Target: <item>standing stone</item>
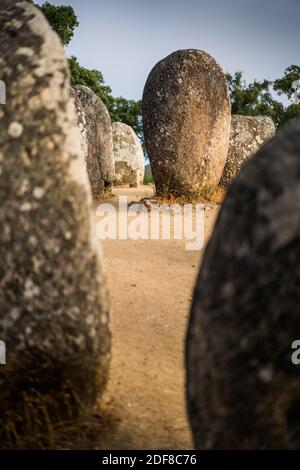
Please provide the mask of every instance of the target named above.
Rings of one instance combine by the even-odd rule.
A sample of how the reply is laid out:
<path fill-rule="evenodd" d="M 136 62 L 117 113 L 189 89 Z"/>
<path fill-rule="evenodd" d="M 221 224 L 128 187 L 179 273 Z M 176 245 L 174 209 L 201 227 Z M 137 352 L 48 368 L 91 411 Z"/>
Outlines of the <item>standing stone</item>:
<path fill-rule="evenodd" d="M 47 419 L 58 420 L 59 409 L 64 415 L 70 411 L 70 402 L 76 401 L 73 413 L 79 412 L 80 404 L 93 405 L 107 382 L 110 354 L 109 311 L 103 264 L 91 216 L 91 195 L 77 128 L 73 101 L 70 96 L 69 72 L 62 45 L 58 37 L 51 29 L 40 11 L 26 2 L 2 0 L 0 6 L 0 53 L 1 75 L 7 87 L 7 104 L 0 109 L 0 339 L 6 343 L 6 366 L 0 366 L 0 395 L 1 433 L 6 431 L 13 420 L 14 429 L 19 426 L 35 426 L 45 422 L 48 403 L 52 410 Z"/>
<path fill-rule="evenodd" d="M 270 117 L 264 116 L 253 116 L 233 115 L 231 122 L 231 130 L 228 154 L 225 165 L 222 177 L 220 182 L 220 186 L 227 188 L 240 170 L 242 166 L 250 157 L 254 155 L 265 142 L 273 137 L 275 133 L 275 126 L 273 121 Z"/>
<path fill-rule="evenodd" d="M 78 125 L 81 135 L 81 145 L 84 153 L 87 170 L 92 189 L 92 193 L 95 198 L 103 196 L 107 191 L 111 189 L 114 171 L 113 166 L 113 146 L 111 120 L 108 112 L 102 101 L 92 90 L 85 86 L 77 85 L 72 88 L 72 94 L 74 98 L 78 119 Z"/>
<path fill-rule="evenodd" d="M 287 127 L 261 149 L 257 155 L 246 163 L 229 189 L 222 207 L 211 239 L 206 250 L 195 291 L 187 340 L 187 393 L 189 412 L 196 447 L 202 449 L 300 449 L 300 422 L 299 407 L 300 385 L 300 368 L 292 363 L 292 342 L 300 338 L 300 289 L 300 119 Z"/>
<path fill-rule="evenodd" d="M 118 186 L 129 184 L 130 187 L 137 187 L 143 184 L 145 170 L 143 149 L 140 141 L 132 128 L 124 123 L 118 122 L 113 124 L 113 141 L 114 151 L 115 173 L 114 184 Z"/>
<path fill-rule="evenodd" d="M 145 141 L 153 173 L 157 194 L 164 196 L 184 196 L 190 199 L 201 196 L 207 197 L 215 190 L 219 182 L 223 171 L 228 149 L 230 130 L 230 103 L 227 84 L 223 71 L 213 58 L 203 51 L 188 49 L 175 52 L 156 64 L 149 76 L 146 83 L 143 96 L 143 117 Z"/>

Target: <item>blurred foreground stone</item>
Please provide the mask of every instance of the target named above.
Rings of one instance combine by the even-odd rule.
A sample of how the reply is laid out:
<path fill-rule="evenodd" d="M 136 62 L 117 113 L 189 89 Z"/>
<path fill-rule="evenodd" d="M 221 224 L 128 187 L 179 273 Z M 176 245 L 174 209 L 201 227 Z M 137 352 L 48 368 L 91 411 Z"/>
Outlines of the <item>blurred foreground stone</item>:
<path fill-rule="evenodd" d="M 40 422 L 45 432 L 49 422 L 57 423 L 61 416 L 70 417 L 95 404 L 107 382 L 110 358 L 109 310 L 105 277 L 91 214 L 91 194 L 77 127 L 73 102 L 70 96 L 69 72 L 62 45 L 39 10 L 26 2 L 3 0 L 0 5 L 0 53 L 1 75 L 7 86 L 7 104 L 0 108 L 0 337 L 6 343 L 7 363 L 0 367 L 0 396 L 1 432 L 13 433 L 23 427 L 29 434 Z M 2 438 L 1 445 L 6 446 Z"/>
<path fill-rule="evenodd" d="M 195 290 L 186 346 L 188 408 L 196 447 L 200 449 L 299 449 L 300 439 L 299 399 L 300 393 L 300 368 L 292 363 L 292 341 L 299 339 L 300 325 L 299 305 L 300 299 L 300 124 L 299 120 L 289 125 L 259 151 L 257 155 L 246 163 L 229 189 L 218 217 L 214 231 L 205 253 Z"/>

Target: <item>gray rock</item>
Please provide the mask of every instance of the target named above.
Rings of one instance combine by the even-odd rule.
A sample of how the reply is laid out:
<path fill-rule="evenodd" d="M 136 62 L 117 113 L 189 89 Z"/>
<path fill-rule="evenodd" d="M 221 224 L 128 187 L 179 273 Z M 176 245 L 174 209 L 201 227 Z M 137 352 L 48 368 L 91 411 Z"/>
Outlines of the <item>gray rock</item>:
<path fill-rule="evenodd" d="M 145 139 L 157 192 L 161 196 L 184 196 L 190 199 L 201 196 L 207 197 L 215 190 L 219 182 L 223 171 L 228 149 L 230 130 L 230 101 L 225 77 L 221 68 L 211 56 L 202 51 L 190 49 L 176 51 L 155 65 L 147 80 L 143 95 L 143 118 Z"/>
<path fill-rule="evenodd" d="M 253 116 L 233 115 L 231 122 L 231 130 L 228 154 L 225 165 L 222 177 L 220 182 L 220 186 L 227 188 L 240 170 L 242 166 L 250 157 L 254 155 L 265 142 L 273 137 L 275 133 L 275 126 L 273 121 L 270 117 L 264 116 Z"/>
<path fill-rule="evenodd" d="M 113 132 L 113 144 L 115 168 L 114 184 L 118 186 L 127 184 L 131 187 L 137 187 L 143 184 L 145 169 L 143 148 L 140 141 L 132 128 L 124 123 L 117 122 L 112 124 Z"/>
<path fill-rule="evenodd" d="M 95 198 L 103 196 L 110 190 L 112 185 L 114 172 L 113 163 L 113 144 L 111 120 L 108 112 L 102 101 L 92 90 L 85 86 L 77 85 L 72 88 L 72 94 L 74 98 L 78 119 L 78 125 L 81 135 L 81 144 L 85 157 L 88 174 L 92 189 L 92 193 Z"/>
<path fill-rule="evenodd" d="M 8 425 L 6 418 L 29 429 L 28 417 L 33 409 L 33 426 L 38 425 L 34 418 L 45 424 L 45 409 L 50 405 L 52 412 L 48 419 L 58 419 L 54 409 L 65 414 L 70 408 L 70 403 L 76 401 L 73 412 L 78 413 L 81 403 L 86 406 L 94 404 L 107 382 L 110 354 L 109 309 L 103 264 L 95 234 L 91 205 L 92 199 L 80 143 L 73 102 L 70 96 L 69 72 L 62 45 L 58 37 L 51 29 L 40 11 L 26 2 L 2 0 L 0 7 L 0 53 L 1 75 L 7 86 L 7 104 L 0 108 L 0 300 L 0 339 L 6 343 L 7 364 L 0 367 L 0 395 L 1 433 Z M 38 403 L 34 401 L 38 396 L 42 400 Z"/>
<path fill-rule="evenodd" d="M 195 291 L 187 340 L 187 393 L 189 413 L 196 447 L 202 449 L 297 449 L 300 445 L 300 426 L 299 407 L 300 385 L 300 368 L 291 363 L 292 342 L 300 336 L 300 292 L 299 287 L 300 267 L 300 119 L 287 127 L 261 149 L 256 156 L 247 162 L 228 190 L 211 239 L 206 250 Z"/>

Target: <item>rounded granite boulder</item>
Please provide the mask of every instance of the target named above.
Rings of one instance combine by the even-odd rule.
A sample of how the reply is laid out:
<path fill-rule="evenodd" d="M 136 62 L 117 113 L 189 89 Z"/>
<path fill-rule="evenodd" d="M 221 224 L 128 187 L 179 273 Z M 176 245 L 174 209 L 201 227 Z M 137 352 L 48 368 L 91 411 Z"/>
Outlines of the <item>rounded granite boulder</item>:
<path fill-rule="evenodd" d="M 267 116 L 253 116 L 233 115 L 231 121 L 231 130 L 228 153 L 222 177 L 220 182 L 220 186 L 227 188 L 240 170 L 243 164 L 252 156 L 256 153 L 263 144 L 274 136 L 275 132 L 275 126 L 273 120 Z"/>
<path fill-rule="evenodd" d="M 131 127 L 121 122 L 116 122 L 112 124 L 113 134 L 113 146 L 114 154 L 115 172 L 114 183 L 116 186 L 120 186 L 129 184 L 130 187 L 137 187 L 143 184 L 145 170 L 143 149 L 139 139 Z"/>
<path fill-rule="evenodd" d="M 300 449 L 300 422 L 299 407 L 300 385 L 300 368 L 292 360 L 294 340 L 299 340 L 300 324 L 299 306 L 300 298 L 300 120 L 296 120 L 280 132 L 245 164 L 229 188 L 205 253 L 195 289 L 186 345 L 187 389 L 188 410 L 196 447 L 200 449 Z"/>
<path fill-rule="evenodd" d="M 92 193 L 95 198 L 103 196 L 107 191 L 111 189 L 114 171 L 113 166 L 113 145 L 111 120 L 108 112 L 103 102 L 92 90 L 85 86 L 77 85 L 72 88 L 72 94 L 75 101 L 75 107 L 78 119 L 78 125 L 81 136 L 81 145 L 84 153 L 87 170 L 92 190 Z"/>
<path fill-rule="evenodd" d="M 145 142 L 150 161 L 157 193 L 162 196 L 183 196 L 189 199 L 209 196 L 216 188 L 220 180 L 224 167 L 228 149 L 230 131 L 231 109 L 227 83 L 222 69 L 210 55 L 200 50 L 189 49 L 176 51 L 155 65 L 148 78 L 143 92 L 143 119 Z"/>

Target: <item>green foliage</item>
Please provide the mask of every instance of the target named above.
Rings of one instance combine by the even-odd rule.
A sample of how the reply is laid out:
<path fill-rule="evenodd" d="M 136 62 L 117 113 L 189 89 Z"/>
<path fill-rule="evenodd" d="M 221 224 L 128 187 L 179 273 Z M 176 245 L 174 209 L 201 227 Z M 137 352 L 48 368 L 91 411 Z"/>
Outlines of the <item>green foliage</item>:
<path fill-rule="evenodd" d="M 293 82 L 294 82 L 300 79 L 300 66 L 294 65 L 290 65 L 285 71 L 284 76 L 280 79 L 275 80 L 273 89 L 279 93 L 277 94 L 286 94 L 289 99 L 291 99 L 293 94 L 295 91 L 293 88 Z"/>
<path fill-rule="evenodd" d="M 263 102 L 267 102 L 269 98 L 269 90 L 270 82 L 266 80 L 259 82 L 255 81 L 251 84 L 246 84 L 242 77 L 242 72 L 236 72 L 234 75 L 226 74 L 227 83 L 229 88 L 232 106 L 232 113 L 234 114 L 255 115 L 257 106 L 258 106 Z"/>
<path fill-rule="evenodd" d="M 247 84 L 243 77 L 242 72 L 237 72 L 233 75 L 226 73 L 226 77 L 229 89 L 232 106 L 232 113 L 244 115 L 266 115 L 272 118 L 276 126 L 280 127 L 290 119 L 300 116 L 300 106 L 296 104 L 292 104 L 286 107 L 274 98 L 274 90 L 280 94 L 285 93 L 290 100 L 293 94 L 292 85 L 293 81 L 300 77 L 296 76 L 300 71 L 300 67 L 292 66 L 286 69 L 284 77 L 275 81 L 274 83 L 268 80 L 264 80 L 260 82 L 255 80 L 253 83 Z"/>
<path fill-rule="evenodd" d="M 142 128 L 141 107 L 141 101 L 128 100 L 122 97 L 114 98 L 111 94 L 111 88 L 105 85 L 102 73 L 96 70 L 90 70 L 80 65 L 76 57 L 72 56 L 69 60 L 69 63 L 71 75 L 71 85 L 83 85 L 89 87 L 98 96 L 99 96 L 106 106 L 113 122 L 122 122 L 131 126 L 139 136 L 141 138 L 143 138 Z"/>
<path fill-rule="evenodd" d="M 143 139 L 142 114 L 142 102 L 140 101 L 128 100 L 122 97 L 117 98 L 113 99 L 109 106 L 109 110 L 111 117 L 114 122 L 122 122 L 132 127 L 140 138 Z"/>
<path fill-rule="evenodd" d="M 143 184 L 146 185 L 154 184 L 154 181 L 153 176 L 145 176 L 144 179 Z"/>
<path fill-rule="evenodd" d="M 69 64 L 71 76 L 71 85 L 83 85 L 88 87 L 93 90 L 96 95 L 100 97 L 106 106 L 109 107 L 110 103 L 113 98 L 111 95 L 111 88 L 105 85 L 102 73 L 96 70 L 90 70 L 80 65 L 76 57 L 72 56 L 67 60 L 69 60 Z"/>
<path fill-rule="evenodd" d="M 73 8 L 70 6 L 63 6 L 65 5 L 57 6 L 53 5 L 47 1 L 41 6 L 35 4 L 33 0 L 25 0 L 29 3 L 34 5 L 41 10 L 48 20 L 50 25 L 54 31 L 58 34 L 62 41 L 65 46 L 69 44 L 74 34 L 75 29 L 79 26 L 78 20 Z"/>
<path fill-rule="evenodd" d="M 111 88 L 104 83 L 104 79 L 101 72 L 94 69 L 90 70 L 80 65 L 76 57 L 73 56 L 68 59 L 70 69 L 72 85 L 83 85 L 88 87 L 93 90 L 96 95 L 99 96 L 106 106 L 110 114 L 112 121 L 117 122 L 122 122 L 131 126 L 143 141 L 143 136 L 141 110 L 141 101 L 128 100 L 122 97 L 114 98 L 111 93 Z M 26 1 L 40 8 L 48 20 L 52 28 L 60 37 L 64 45 L 68 45 L 74 34 L 75 28 L 79 25 L 76 14 L 71 6 L 55 6 L 48 2 L 48 1 L 41 6 L 37 5 L 31 0 Z"/>
<path fill-rule="evenodd" d="M 68 45 L 72 38 L 75 30 L 79 25 L 74 9 L 70 6 L 57 6 L 50 4 L 47 0 L 40 8 L 48 20 L 52 28 L 60 37 L 64 45 Z"/>
<path fill-rule="evenodd" d="M 154 181 L 151 169 L 150 164 L 146 164 L 148 165 L 145 165 L 145 171 L 144 180 L 144 184 L 148 185 L 149 184 L 153 184 L 154 182 Z"/>
<path fill-rule="evenodd" d="M 285 124 L 286 123 L 290 120 L 295 118 L 299 118 L 300 116 L 300 104 L 296 104 L 294 103 L 285 108 L 282 118 L 281 125 Z"/>
<path fill-rule="evenodd" d="M 229 88 L 233 114 L 252 115 L 267 115 L 273 119 L 278 128 L 289 120 L 300 116 L 300 104 L 291 103 L 286 107 L 274 98 L 275 91 L 280 95 L 285 94 L 290 101 L 294 93 L 293 82 L 300 79 L 300 66 L 292 65 L 285 70 L 283 77 L 272 82 L 268 80 L 257 81 L 247 84 L 241 71 L 232 75 L 228 73 L 226 77 Z M 110 114 L 112 121 L 116 122 L 120 121 L 131 126 L 143 141 L 141 101 L 128 100 L 122 97 L 114 98 L 111 93 L 111 88 L 105 84 L 102 73 L 97 70 L 90 70 L 80 65 L 75 56 L 69 59 L 72 85 L 84 85 L 90 88 L 102 99 Z M 46 1 L 41 7 L 37 6 L 44 13 L 53 29 L 60 37 L 64 45 L 68 45 L 74 34 L 75 29 L 79 25 L 76 14 L 71 6 L 56 6 Z M 34 4 L 33 0 L 26 0 L 30 3 Z"/>

